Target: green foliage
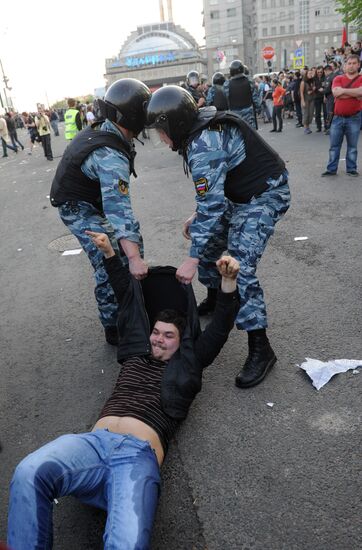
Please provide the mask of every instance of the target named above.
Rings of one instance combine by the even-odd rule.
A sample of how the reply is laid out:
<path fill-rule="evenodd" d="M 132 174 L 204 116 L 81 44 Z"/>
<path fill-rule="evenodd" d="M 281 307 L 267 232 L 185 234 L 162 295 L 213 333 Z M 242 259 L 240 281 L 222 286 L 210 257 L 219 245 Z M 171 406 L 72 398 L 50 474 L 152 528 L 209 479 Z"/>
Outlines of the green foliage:
<path fill-rule="evenodd" d="M 336 11 L 343 15 L 343 22 L 347 23 L 351 23 L 357 27 L 357 31 L 362 31 L 362 0 L 337 0 L 337 6 Z"/>

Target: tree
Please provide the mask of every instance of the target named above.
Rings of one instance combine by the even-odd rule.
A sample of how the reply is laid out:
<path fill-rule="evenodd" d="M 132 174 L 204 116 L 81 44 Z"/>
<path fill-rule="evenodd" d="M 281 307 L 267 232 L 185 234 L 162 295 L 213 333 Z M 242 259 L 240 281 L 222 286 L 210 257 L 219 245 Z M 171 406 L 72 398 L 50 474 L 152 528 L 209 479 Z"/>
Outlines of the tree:
<path fill-rule="evenodd" d="M 343 15 L 343 22 L 348 24 L 351 23 L 357 28 L 357 31 L 362 31 L 362 0 L 337 0 L 337 5 L 340 5 L 335 10 Z"/>

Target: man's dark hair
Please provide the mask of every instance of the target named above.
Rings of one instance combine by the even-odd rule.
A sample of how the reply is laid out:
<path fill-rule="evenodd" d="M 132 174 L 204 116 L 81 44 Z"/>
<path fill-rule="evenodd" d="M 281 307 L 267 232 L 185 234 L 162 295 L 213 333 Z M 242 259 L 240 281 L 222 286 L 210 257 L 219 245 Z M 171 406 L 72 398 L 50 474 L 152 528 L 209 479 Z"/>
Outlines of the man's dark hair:
<path fill-rule="evenodd" d="M 155 322 L 160 321 L 166 323 L 171 323 L 175 325 L 178 330 L 180 339 L 181 339 L 186 326 L 186 318 L 182 314 L 175 310 L 170 309 L 166 309 L 159 312 L 155 317 Z"/>
<path fill-rule="evenodd" d="M 355 60 L 360 61 L 359 56 L 356 54 L 349 54 L 346 59 L 345 61 L 347 62 L 350 59 L 357 59 Z"/>
<path fill-rule="evenodd" d="M 327 64 L 326 66 L 325 64 L 324 70 L 328 70 L 333 71 L 333 67 L 329 64 Z"/>
<path fill-rule="evenodd" d="M 76 100 L 73 98 L 68 98 L 67 103 L 69 108 L 75 107 L 76 103 Z"/>

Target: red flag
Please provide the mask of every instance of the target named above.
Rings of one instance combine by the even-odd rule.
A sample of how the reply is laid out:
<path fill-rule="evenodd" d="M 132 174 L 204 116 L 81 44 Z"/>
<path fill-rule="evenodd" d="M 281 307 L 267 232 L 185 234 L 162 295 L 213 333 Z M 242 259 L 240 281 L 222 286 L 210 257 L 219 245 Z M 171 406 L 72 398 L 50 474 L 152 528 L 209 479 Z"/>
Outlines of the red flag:
<path fill-rule="evenodd" d="M 347 41 L 347 32 L 346 27 L 343 27 L 342 34 L 342 46 L 343 48 L 345 44 Z"/>

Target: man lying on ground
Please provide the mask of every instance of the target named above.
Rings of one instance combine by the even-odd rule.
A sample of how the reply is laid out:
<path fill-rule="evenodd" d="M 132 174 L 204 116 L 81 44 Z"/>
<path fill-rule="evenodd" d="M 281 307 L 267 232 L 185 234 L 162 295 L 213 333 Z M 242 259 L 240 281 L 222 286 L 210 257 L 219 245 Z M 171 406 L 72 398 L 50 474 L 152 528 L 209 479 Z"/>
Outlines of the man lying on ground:
<path fill-rule="evenodd" d="M 229 256 L 224 256 L 216 262 L 222 281 L 213 320 L 201 334 L 197 318 L 190 320 L 190 315 L 182 316 L 178 311 L 164 310 L 157 315 L 151 333 L 140 281 L 133 278 L 113 250 L 107 235 L 89 231 L 92 240 L 105 256 L 104 263 L 120 307 L 118 327 L 120 334 L 118 358 L 122 366 L 116 385 L 92 431 L 88 433 L 63 435 L 27 456 L 17 467 L 10 488 L 8 543 L 13 550 L 29 550 L 52 547 L 52 513 L 54 499 L 62 496 L 73 495 L 83 502 L 107 511 L 107 519 L 104 535 L 104 549 L 143 550 L 148 548 L 159 494 L 160 470 L 169 442 L 181 420 L 186 416 L 191 402 L 201 387 L 202 370 L 213 361 L 226 341 L 239 307 L 236 280 L 239 269 L 238 262 Z M 185 286 L 172 277 L 173 282 L 184 292 L 192 291 L 191 286 Z"/>

